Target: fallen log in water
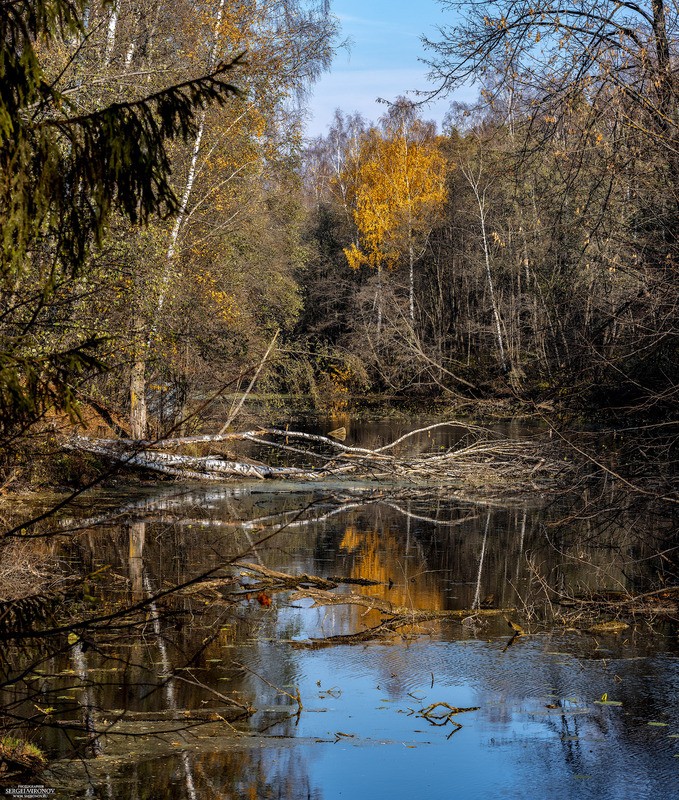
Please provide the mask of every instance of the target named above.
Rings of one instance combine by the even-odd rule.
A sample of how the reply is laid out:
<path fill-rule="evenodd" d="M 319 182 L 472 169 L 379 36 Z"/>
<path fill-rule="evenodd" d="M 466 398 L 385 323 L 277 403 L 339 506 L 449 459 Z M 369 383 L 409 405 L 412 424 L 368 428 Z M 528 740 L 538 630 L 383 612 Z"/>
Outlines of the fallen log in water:
<path fill-rule="evenodd" d="M 333 437 L 275 428 L 167 439 L 156 442 L 102 439 L 73 436 L 64 443 L 64 448 L 87 452 L 113 461 L 124 467 L 139 468 L 191 480 L 222 480 L 235 477 L 239 478 L 316 480 L 331 476 L 348 475 L 377 479 L 394 479 L 423 482 L 444 480 L 466 486 L 498 488 L 509 485 L 514 490 L 542 488 L 538 484 L 552 483 L 564 472 L 565 462 L 559 457 L 553 442 L 535 440 L 516 440 L 503 437 L 477 427 L 451 420 L 416 429 L 381 447 L 372 449 L 347 445 Z M 274 466 L 253 461 L 236 460 L 214 452 L 202 456 L 178 453 L 184 447 L 223 445 L 236 442 L 250 442 L 268 450 L 292 454 L 299 466 Z M 441 452 L 409 452 L 406 447 L 398 448 L 414 436 L 445 427 L 464 429 L 465 435 L 458 445 Z"/>
<path fill-rule="evenodd" d="M 112 460 L 125 467 L 146 469 L 175 477 L 196 480 L 221 480 L 234 477 L 263 479 L 284 477 L 307 478 L 316 478 L 320 475 L 315 471 L 289 467 L 275 467 L 247 462 L 233 461 L 217 456 L 193 456 L 170 453 L 157 449 L 147 449 L 147 443 L 136 443 L 129 440 L 98 440 L 76 435 L 63 444 L 66 449 L 86 452 Z M 155 444 L 155 448 L 162 446 L 163 442 Z"/>
<path fill-rule="evenodd" d="M 338 585 L 355 582 L 350 578 L 337 578 L 329 579 L 307 574 L 293 575 L 272 570 L 259 564 L 242 562 L 232 565 L 240 570 L 242 578 L 256 577 L 256 583 L 240 582 L 249 597 L 258 593 L 291 591 L 290 600 L 308 599 L 312 601 L 312 607 L 339 605 L 351 605 L 361 607 L 365 613 L 376 610 L 382 617 L 380 622 L 358 632 L 292 642 L 292 647 L 313 649 L 340 644 L 355 644 L 383 638 L 404 628 L 412 628 L 431 622 L 462 622 L 469 618 L 485 618 L 512 615 L 516 610 L 512 608 L 496 609 L 418 609 L 407 606 L 399 606 L 383 598 L 354 592 L 333 593 Z M 268 606 L 272 601 L 266 594 L 268 602 L 261 604 Z M 515 631 L 519 627 L 509 623 Z"/>

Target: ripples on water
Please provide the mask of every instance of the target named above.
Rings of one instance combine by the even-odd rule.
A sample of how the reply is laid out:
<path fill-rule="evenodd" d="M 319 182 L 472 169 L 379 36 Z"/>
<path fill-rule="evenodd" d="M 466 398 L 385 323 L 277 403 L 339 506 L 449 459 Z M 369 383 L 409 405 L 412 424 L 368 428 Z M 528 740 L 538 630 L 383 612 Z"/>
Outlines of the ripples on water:
<path fill-rule="evenodd" d="M 309 602 L 278 593 L 269 609 L 248 598 L 236 607 L 187 599 L 131 637 L 121 634 L 97 647 L 53 659 L 41 668 L 62 677 L 44 680 L 46 697 L 66 719 L 90 715 L 101 729 L 113 709 L 129 710 L 125 737 L 115 731 L 99 741 L 101 754 L 82 762 L 62 761 L 48 778 L 64 797 L 139 798 L 295 798 L 386 798 L 561 798 L 658 799 L 679 797 L 679 725 L 673 712 L 679 686 L 675 630 L 648 640 L 637 632 L 599 638 L 579 632 L 549 633 L 537 625 L 509 648 L 506 620 L 432 623 L 390 642 L 312 650 L 296 649 L 295 641 L 356 631 L 379 620 L 377 613 L 346 605 L 311 608 Z M 470 608 L 484 600 L 500 608 L 520 605 L 536 587 L 529 564 L 537 564 L 552 587 L 626 588 L 641 577 L 630 574 L 624 555 L 640 547 L 625 530 L 608 531 L 605 546 L 588 531 L 547 526 L 559 510 L 527 504 L 472 503 L 431 492 L 425 499 L 369 485 L 275 485 L 258 483 L 219 488 L 167 489 L 134 499 L 103 495 L 81 512 L 90 529 L 70 546 L 69 557 L 87 570 L 107 564 L 124 579 L 110 588 L 140 598 L 172 581 L 182 581 L 235 556 L 281 521 L 285 528 L 248 558 L 282 571 L 376 579 L 381 586 L 352 589 L 420 609 Z M 252 718 L 233 727 L 218 721 L 190 731 L 158 734 L 158 724 L 147 712 L 221 709 L 231 691 L 259 708 Z M 477 708 L 444 720 L 428 720 L 417 713 L 434 703 Z M 45 734 L 42 745 L 66 758 L 77 743 L 57 728 Z M 105 516 L 125 505 L 124 522 L 106 523 Z M 300 714 L 291 697 L 298 691 L 304 705 Z M 602 695 L 623 705 L 597 705 Z"/>

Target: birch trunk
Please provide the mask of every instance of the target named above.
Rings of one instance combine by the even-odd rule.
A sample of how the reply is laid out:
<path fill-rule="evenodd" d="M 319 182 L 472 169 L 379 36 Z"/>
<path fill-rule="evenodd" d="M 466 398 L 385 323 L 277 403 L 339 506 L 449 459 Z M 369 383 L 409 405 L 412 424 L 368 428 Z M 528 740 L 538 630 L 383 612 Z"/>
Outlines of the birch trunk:
<path fill-rule="evenodd" d="M 412 239 L 412 234 L 409 237 L 409 312 L 411 324 L 414 326 L 415 315 L 414 310 L 414 249 Z"/>
<path fill-rule="evenodd" d="M 178 213 L 172 229 L 152 325 L 146 337 L 146 342 L 139 358 L 135 358 L 135 363 L 132 370 L 130 387 L 131 409 L 131 425 L 134 438 L 142 439 L 146 437 L 147 413 L 145 396 L 146 382 L 146 359 L 152 343 L 152 339 L 163 309 L 169 284 L 172 277 L 175 257 L 179 235 L 186 218 L 189 201 L 192 193 L 196 175 L 198 158 L 206 122 L 206 109 L 201 112 L 198 129 L 192 150 L 190 165 Z M 209 69 L 214 68 L 219 46 L 219 28 L 222 20 L 225 0 L 220 0 L 214 27 L 214 40 L 208 62 Z M 142 430 L 143 425 L 143 436 L 136 436 L 134 430 Z"/>
<path fill-rule="evenodd" d="M 109 19 L 104 57 L 104 65 L 107 66 L 109 65 L 115 44 L 117 26 L 119 15 L 118 3 L 116 2 L 112 4 Z"/>
<path fill-rule="evenodd" d="M 500 359 L 503 371 L 507 371 L 507 363 L 503 338 L 501 320 L 497 303 L 492 275 L 490 259 L 490 249 L 488 241 L 486 226 L 485 191 L 480 191 L 480 182 L 481 168 L 478 175 L 474 176 L 468 167 L 461 167 L 461 171 L 472 189 L 478 205 L 486 274 L 494 319 Z"/>
<path fill-rule="evenodd" d="M 147 351 L 148 351 L 145 333 L 145 326 L 143 318 L 137 314 L 133 324 L 133 344 L 134 352 L 130 383 L 130 421 L 131 435 L 134 440 L 145 440 L 147 435 L 146 379 L 145 381 Z"/>
<path fill-rule="evenodd" d="M 377 334 L 380 335 L 382 326 L 382 274 L 381 265 L 377 264 L 377 273 L 378 277 L 376 301 L 377 307 Z"/>

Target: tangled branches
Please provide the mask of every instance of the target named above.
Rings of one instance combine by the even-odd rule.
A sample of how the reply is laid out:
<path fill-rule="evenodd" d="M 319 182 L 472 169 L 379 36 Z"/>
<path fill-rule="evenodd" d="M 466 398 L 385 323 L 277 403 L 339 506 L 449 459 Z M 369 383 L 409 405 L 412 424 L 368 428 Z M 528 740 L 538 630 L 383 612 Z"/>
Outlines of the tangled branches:
<path fill-rule="evenodd" d="M 184 479 L 221 480 L 234 477 L 263 479 L 274 478 L 317 480 L 333 476 L 399 480 L 410 482 L 443 482 L 480 490 L 496 491 L 511 487 L 512 491 L 536 491 L 558 482 L 567 467 L 553 443 L 536 439 L 512 440 L 481 428 L 450 420 L 414 430 L 384 446 L 373 449 L 347 445 L 329 436 L 272 428 L 264 428 L 240 432 L 169 439 L 153 443 L 128 440 L 107 440 L 73 437 L 63 444 L 66 448 L 88 452 L 112 460 L 122 466 L 144 469 Z M 275 466 L 251 460 L 236 460 L 214 451 L 214 445 L 226 445 L 238 442 L 250 443 L 267 452 L 283 453 L 291 460 L 291 465 Z M 416 436 L 446 427 L 462 429 L 463 435 L 457 445 L 438 452 L 414 452 L 410 445 Z M 186 447 L 207 449 L 203 455 L 190 455 L 179 452 Z"/>

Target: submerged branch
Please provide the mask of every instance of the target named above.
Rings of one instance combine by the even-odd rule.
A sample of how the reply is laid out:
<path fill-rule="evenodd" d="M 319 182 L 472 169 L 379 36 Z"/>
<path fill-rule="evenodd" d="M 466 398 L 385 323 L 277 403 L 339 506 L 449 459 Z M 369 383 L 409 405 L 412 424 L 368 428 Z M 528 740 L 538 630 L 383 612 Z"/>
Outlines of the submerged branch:
<path fill-rule="evenodd" d="M 419 609 L 396 605 L 384 599 L 353 592 L 343 593 L 333 593 L 339 584 L 375 585 L 375 581 L 337 577 L 331 579 L 305 574 L 294 575 L 275 571 L 256 563 L 240 563 L 233 565 L 241 570 L 241 576 L 246 579 L 252 574 L 260 578 L 255 584 L 241 582 L 242 592 L 249 596 L 257 592 L 293 590 L 290 600 L 309 599 L 313 601 L 311 608 L 334 605 L 355 605 L 368 611 L 376 611 L 386 617 L 377 624 L 355 633 L 292 642 L 294 648 L 314 648 L 340 644 L 354 644 L 377 639 L 401 629 L 435 621 L 462 621 L 471 617 L 495 617 L 514 613 L 515 609 L 459 609 L 453 610 Z M 267 599 L 266 606 L 271 601 Z"/>
<path fill-rule="evenodd" d="M 222 480 L 234 478 L 317 480 L 333 476 L 348 475 L 359 478 L 403 480 L 409 482 L 444 482 L 483 491 L 503 490 L 510 486 L 515 491 L 536 491 L 559 480 L 567 466 L 559 455 L 553 442 L 537 440 L 517 440 L 505 438 L 472 425 L 451 421 L 438 423 L 414 430 L 381 447 L 372 449 L 347 445 L 330 436 L 272 428 L 167 439 L 159 442 L 95 439 L 75 436 L 64 443 L 64 448 L 83 451 L 118 462 L 121 466 L 145 469 L 171 476 L 194 480 Z M 183 447 L 219 445 L 246 441 L 273 452 L 290 453 L 298 464 L 287 466 L 274 466 L 251 460 L 234 460 L 221 454 L 189 455 L 176 452 Z M 458 444 L 443 451 L 397 452 L 397 448 L 416 436 L 446 427 L 462 429 L 467 433 Z"/>

